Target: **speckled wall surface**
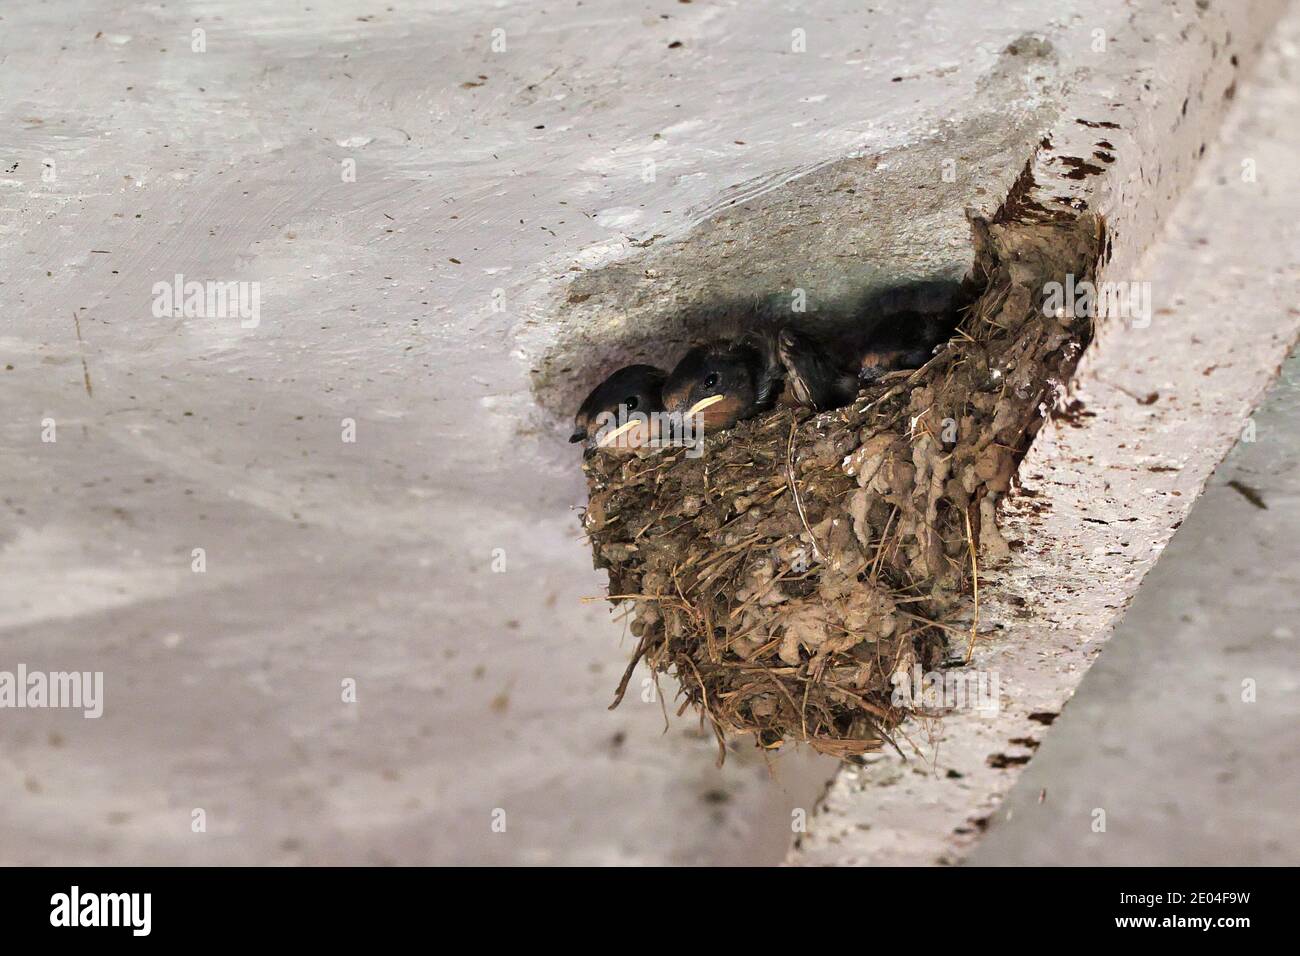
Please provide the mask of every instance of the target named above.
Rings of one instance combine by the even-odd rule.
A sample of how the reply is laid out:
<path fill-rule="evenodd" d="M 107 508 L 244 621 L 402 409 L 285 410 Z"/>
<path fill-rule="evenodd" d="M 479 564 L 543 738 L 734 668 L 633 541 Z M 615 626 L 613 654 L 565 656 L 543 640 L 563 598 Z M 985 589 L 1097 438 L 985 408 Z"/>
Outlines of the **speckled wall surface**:
<path fill-rule="evenodd" d="M 0 666 L 103 671 L 104 716 L 16 709 L 0 714 L 0 863 L 681 862 L 779 860 L 789 839 L 792 808 L 809 808 L 832 768 L 795 754 L 770 770 L 747 750 L 716 772 L 712 742 L 687 717 L 663 729 L 658 700 L 604 710 L 628 651 L 620 623 L 582 597 L 601 592 L 573 512 L 584 492 L 562 413 L 585 368 L 619 358 L 621 336 L 605 328 L 589 351 L 568 351 L 576 324 L 655 314 L 655 296 L 698 296 L 717 276 L 779 286 L 806 272 L 827 290 L 854 288 L 857 266 L 829 262 L 801 194 L 833 210 L 827 235 L 879 272 L 929 273 L 965 262 L 963 206 L 990 201 L 1023 161 L 1001 166 L 1044 108 L 1095 80 L 1094 22 L 1121 36 L 1132 4 L 1015 0 L 979 8 L 952 2 L 756 6 L 745 3 L 594 4 L 314 2 L 308 7 L 235 0 L 153 8 L 68 0 L 6 9 L 0 35 L 0 408 Z M 258 283 L 257 319 L 158 315 L 155 284 L 193 281 Z M 1050 56 L 1005 53 L 1026 32 L 1050 38 Z M 691 234 L 735 239 L 734 250 L 673 247 Z M 866 183 L 869 202 L 833 192 L 841 170 Z M 630 265 L 666 270 L 662 285 L 631 286 Z M 609 292 L 568 303 L 599 268 Z M 793 231 L 752 241 L 769 212 Z"/>

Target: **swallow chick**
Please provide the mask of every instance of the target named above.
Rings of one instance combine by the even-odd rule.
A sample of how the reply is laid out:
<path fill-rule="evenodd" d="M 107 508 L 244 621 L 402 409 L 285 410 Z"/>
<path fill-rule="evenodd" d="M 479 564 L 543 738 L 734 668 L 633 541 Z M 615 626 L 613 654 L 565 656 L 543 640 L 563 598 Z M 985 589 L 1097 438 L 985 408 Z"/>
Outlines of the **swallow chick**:
<path fill-rule="evenodd" d="M 863 384 L 875 382 L 891 371 L 918 368 L 926 363 L 934 352 L 935 346 L 951 334 L 954 323 L 939 317 L 911 312 L 903 312 L 891 317 L 876 328 L 860 353 L 858 377 Z"/>
<path fill-rule="evenodd" d="M 658 439 L 658 414 L 664 411 L 662 394 L 666 373 L 655 366 L 640 364 L 621 368 L 610 375 L 590 392 L 576 413 L 574 430 L 569 439 L 571 443 L 585 442 L 588 447 L 616 450 L 628 450 L 650 446 Z"/>
<path fill-rule="evenodd" d="M 725 429 L 770 407 L 780 389 L 783 371 L 774 350 L 760 336 L 746 335 L 733 342 L 719 341 L 693 348 L 684 355 L 669 375 L 663 387 L 663 402 L 667 412 L 680 414 L 683 420 L 697 416 L 707 432 Z"/>
<path fill-rule="evenodd" d="M 777 353 L 785 374 L 786 387 L 790 397 L 796 404 L 820 411 L 840 407 L 849 403 L 856 397 L 859 388 L 858 371 L 850 364 L 852 360 L 832 347 L 831 343 L 788 325 L 777 333 Z"/>
<path fill-rule="evenodd" d="M 905 369 L 915 369 L 925 364 L 931 355 L 930 350 L 911 347 L 894 343 L 878 343 L 862 354 L 858 380 L 864 384 L 874 383 L 890 372 Z"/>

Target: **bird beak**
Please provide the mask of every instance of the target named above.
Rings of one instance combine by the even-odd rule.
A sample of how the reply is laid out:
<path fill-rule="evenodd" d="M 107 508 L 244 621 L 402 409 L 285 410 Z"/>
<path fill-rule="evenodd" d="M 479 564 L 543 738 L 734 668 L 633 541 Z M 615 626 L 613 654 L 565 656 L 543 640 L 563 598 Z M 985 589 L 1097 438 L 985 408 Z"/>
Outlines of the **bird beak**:
<path fill-rule="evenodd" d="M 578 430 L 571 434 L 568 440 L 571 443 L 578 443 L 584 441 L 587 437 L 585 430 Z"/>
<path fill-rule="evenodd" d="M 713 395 L 701 400 L 694 405 L 684 414 L 683 418 L 693 416 L 701 412 L 705 409 L 715 404 L 724 400 L 725 396 L 721 395 Z"/>
<path fill-rule="evenodd" d="M 640 424 L 640 419 L 633 418 L 616 429 L 606 434 L 598 441 L 597 446 L 601 448 L 607 447 L 612 443 L 620 436 L 628 431 L 633 427 Z"/>

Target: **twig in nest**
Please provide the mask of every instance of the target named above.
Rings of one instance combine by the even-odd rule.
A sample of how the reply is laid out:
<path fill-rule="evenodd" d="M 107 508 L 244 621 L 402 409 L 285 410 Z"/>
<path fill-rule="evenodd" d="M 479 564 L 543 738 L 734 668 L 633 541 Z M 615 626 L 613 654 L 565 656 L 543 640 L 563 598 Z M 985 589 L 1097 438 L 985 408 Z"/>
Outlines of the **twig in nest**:
<path fill-rule="evenodd" d="M 890 542 L 888 536 L 890 529 L 895 517 L 899 514 L 900 510 L 897 506 L 893 506 L 887 519 L 878 542 L 870 576 L 870 583 L 874 586 L 877 582 L 882 562 L 887 550 L 887 546 Z"/>
<path fill-rule="evenodd" d="M 796 506 L 797 513 L 811 541 L 814 556 L 819 563 L 825 563 L 825 559 L 809 523 L 798 490 L 794 470 L 794 440 L 798 422 L 792 422 L 788 445 L 786 466 L 788 483 Z"/>
<path fill-rule="evenodd" d="M 786 571 L 782 571 L 771 579 L 759 590 L 752 595 L 744 602 L 740 605 L 734 608 L 729 615 L 729 619 L 733 619 L 738 616 L 754 603 L 762 598 L 778 584 L 786 580 L 791 580 L 786 575 Z"/>
<path fill-rule="evenodd" d="M 665 723 L 663 733 L 666 734 L 670 731 L 670 723 L 665 701 L 659 681 L 659 672 L 657 668 L 651 667 L 651 673 L 655 688 L 655 691 L 661 705 L 661 710 Z"/>
<path fill-rule="evenodd" d="M 679 659 L 679 668 L 681 659 L 688 663 L 700 688 L 701 698 L 699 705 L 702 720 L 707 717 L 712 727 L 719 749 L 719 753 L 716 765 L 720 768 L 725 764 L 726 746 L 725 736 L 719 723 L 710 706 L 706 687 L 698 668 L 693 660 L 689 656 L 683 655 Z"/>
<path fill-rule="evenodd" d="M 623 698 L 635 668 L 647 650 L 647 642 L 644 635 L 638 643 L 637 648 L 624 673 L 617 688 L 615 698 L 608 709 L 613 710 L 619 706 Z"/>
<path fill-rule="evenodd" d="M 979 618 L 979 597 L 978 562 L 969 511 L 965 511 L 964 516 L 972 569 L 974 605 L 974 617 L 971 629 L 971 635 L 965 662 L 969 666 L 977 639 Z"/>

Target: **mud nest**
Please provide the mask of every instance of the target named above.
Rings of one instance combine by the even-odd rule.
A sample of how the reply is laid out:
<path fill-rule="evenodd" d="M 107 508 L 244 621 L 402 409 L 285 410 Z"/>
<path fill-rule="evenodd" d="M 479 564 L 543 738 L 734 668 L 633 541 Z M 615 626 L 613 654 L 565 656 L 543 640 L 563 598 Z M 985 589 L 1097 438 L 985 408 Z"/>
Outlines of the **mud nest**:
<path fill-rule="evenodd" d="M 728 734 L 751 733 L 767 749 L 793 739 L 835 756 L 850 757 L 880 748 L 912 710 L 894 696 L 895 676 L 967 659 L 975 631 L 969 622 L 979 576 L 1008 555 L 995 523 L 997 500 L 1010 491 L 1016 468 L 1047 414 L 1070 415 L 1062 390 L 1091 334 L 1090 319 L 1043 314 L 1045 284 L 1092 278 L 1104 240 L 1099 219 L 1034 204 L 1028 169 L 995 216 L 971 218 L 975 255 L 973 303 L 965 309 L 955 337 L 921 369 L 893 374 L 860 393 L 853 405 L 817 416 L 782 408 L 707 439 L 702 456 L 690 457 L 683 448 L 591 455 L 584 464 L 590 498 L 584 517 L 597 568 L 608 569 L 610 601 L 631 603 L 636 649 L 616 693 L 616 707 L 639 660 L 677 679 L 683 699 L 711 723 L 723 755 Z"/>

